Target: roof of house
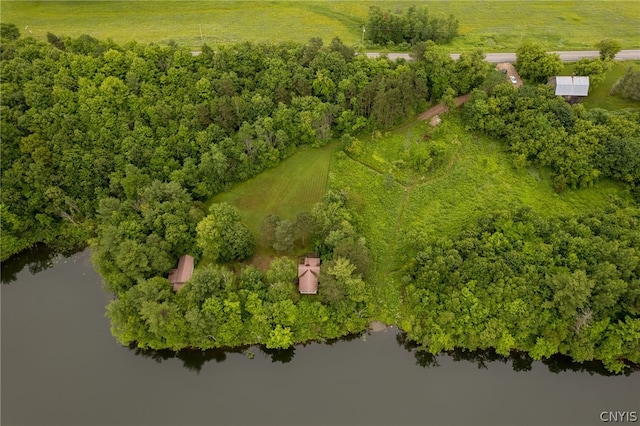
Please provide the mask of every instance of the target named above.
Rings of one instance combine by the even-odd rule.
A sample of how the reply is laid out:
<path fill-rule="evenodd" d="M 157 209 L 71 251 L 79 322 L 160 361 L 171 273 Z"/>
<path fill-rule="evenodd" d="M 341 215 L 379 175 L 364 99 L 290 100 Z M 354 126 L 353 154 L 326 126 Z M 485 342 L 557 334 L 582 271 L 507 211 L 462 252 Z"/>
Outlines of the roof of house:
<path fill-rule="evenodd" d="M 556 82 L 555 95 L 560 96 L 587 96 L 589 88 L 589 76 L 556 76 L 555 79 Z"/>
<path fill-rule="evenodd" d="M 320 258 L 313 258 L 305 257 L 303 264 L 298 264 L 299 292 L 302 294 L 316 294 L 318 289 L 318 278 L 320 271 Z"/>
<path fill-rule="evenodd" d="M 194 267 L 194 258 L 189 255 L 183 255 L 179 260 L 178 267 L 170 272 L 168 279 L 173 285 L 174 292 L 178 290 L 184 285 L 184 283 L 190 279 L 193 273 Z"/>

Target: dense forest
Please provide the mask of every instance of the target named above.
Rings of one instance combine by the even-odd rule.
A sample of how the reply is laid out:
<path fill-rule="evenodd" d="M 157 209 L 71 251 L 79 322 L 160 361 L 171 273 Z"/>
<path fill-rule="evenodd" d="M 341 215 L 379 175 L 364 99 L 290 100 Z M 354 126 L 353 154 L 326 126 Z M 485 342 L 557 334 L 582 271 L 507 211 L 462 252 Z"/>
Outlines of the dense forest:
<path fill-rule="evenodd" d="M 423 62 L 414 64 L 367 58 L 335 39 L 326 47 L 320 39 L 313 39 L 306 45 L 287 44 L 261 45 L 247 43 L 219 47 L 215 52 L 206 46 L 198 57 L 177 46 L 141 45 L 134 42 L 124 46 L 86 36 L 73 39 L 49 35 L 49 45 L 30 38 L 4 39 L 1 55 L 2 78 L 2 201 L 0 208 L 3 223 L 2 258 L 6 258 L 40 241 L 62 249 L 83 242 L 95 232 L 97 208 L 101 199 L 114 198 L 122 201 L 135 199 L 154 181 L 173 182 L 188 192 L 193 200 L 205 201 L 234 182 L 246 180 L 291 154 L 297 145 L 321 145 L 341 135 L 394 125 L 424 107 L 430 99 L 438 99 L 447 87 L 462 92 L 482 82 L 486 68 L 481 54 L 465 56 L 455 63 L 441 50 L 431 49 Z"/>
<path fill-rule="evenodd" d="M 96 266 L 115 297 L 106 310 L 118 341 L 154 349 L 208 348 L 263 344 L 268 348 L 285 348 L 296 342 L 333 338 L 361 331 L 376 317 L 371 260 L 359 213 L 349 207 L 348 190 L 329 190 L 312 212 L 299 214 L 295 221 L 269 216 L 262 227 L 264 235 L 253 236 L 232 205 L 210 202 L 212 197 L 280 162 L 302 145 L 316 146 L 400 124 L 435 100 L 452 100 L 457 94 L 474 93 L 462 114 L 469 131 L 485 133 L 502 141 L 517 168 L 535 164 L 553 172 L 555 190 L 590 185 L 604 177 L 619 181 L 637 195 L 640 184 L 640 117 L 637 111 L 611 112 L 568 105 L 546 86 L 528 85 L 518 89 L 492 75 L 481 51 L 462 55 L 455 61 L 431 41 L 416 43 L 413 62 L 366 58 L 336 39 L 327 45 L 317 38 L 305 44 L 235 44 L 203 49 L 198 56 L 178 46 L 130 43 L 123 46 L 85 36 L 70 38 L 49 34 L 47 43 L 21 37 L 15 28 L 2 26 L 1 63 L 2 198 L 0 204 L 2 260 L 39 242 L 64 250 L 90 241 Z M 473 350 L 494 347 L 500 355 L 519 349 L 539 358 L 560 352 L 579 360 L 601 359 L 611 371 L 620 371 L 627 362 L 640 362 L 640 211 L 630 200 L 612 205 L 610 211 L 583 217 L 544 219 L 527 210 L 497 213 L 449 239 L 416 238 L 404 253 L 401 324 L 410 339 L 432 352 L 459 347 Z M 319 254 L 323 261 L 319 295 L 300 297 L 295 287 L 297 263 L 286 256 L 295 241 Z M 203 260 L 183 289 L 175 293 L 165 277 L 185 252 Z M 274 259 L 264 271 L 235 262 L 250 257 L 259 237 L 284 256 Z"/>
<path fill-rule="evenodd" d="M 452 239 L 442 239 L 418 246 L 407 267 L 407 285 L 405 289 L 405 307 L 407 311 L 408 337 L 434 353 L 460 346 L 472 350 L 493 347 L 498 354 L 507 355 L 513 350 L 527 351 L 533 359 L 545 358 L 557 353 L 566 354 L 579 361 L 598 359 L 603 361 L 607 369 L 619 372 L 625 367 L 625 360 L 640 363 L 640 208 L 612 206 L 610 210 L 601 214 L 575 218 L 544 219 L 527 209 L 510 212 L 503 211 L 482 219 L 473 227 Z"/>

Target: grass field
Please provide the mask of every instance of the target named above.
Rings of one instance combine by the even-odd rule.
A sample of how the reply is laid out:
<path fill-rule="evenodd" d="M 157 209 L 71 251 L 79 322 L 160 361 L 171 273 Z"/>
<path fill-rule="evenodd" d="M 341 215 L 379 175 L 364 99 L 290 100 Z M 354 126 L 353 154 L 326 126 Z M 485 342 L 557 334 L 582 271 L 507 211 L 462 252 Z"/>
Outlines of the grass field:
<path fill-rule="evenodd" d="M 411 181 L 389 183 L 384 174 L 369 164 L 377 156 L 380 164 L 391 165 L 408 141 L 421 140 L 424 133 L 431 132 L 427 123 L 417 123 L 395 131 L 383 139 L 365 142 L 366 148 L 361 157 L 337 153 L 330 174 L 330 188 L 347 188 L 362 219 L 362 229 L 372 253 L 373 263 L 376 267 L 371 279 L 379 306 L 382 321 L 394 322 L 400 307 L 400 276 L 398 272 L 404 248 L 412 246 L 416 230 L 429 238 L 447 237 L 459 232 L 481 216 L 503 209 L 511 209 L 521 206 L 528 206 L 544 217 L 587 213 L 606 207 L 615 198 L 629 199 L 627 192 L 615 182 L 604 180 L 590 188 L 567 190 L 560 194 L 554 193 L 548 171 L 534 167 L 517 170 L 499 142 L 483 137 L 477 137 L 464 130 L 457 118 L 446 118 L 430 138 L 449 146 L 451 154 L 440 168 L 426 176 L 417 176 Z M 379 158 L 385 155 L 397 156 L 395 158 Z"/>
<path fill-rule="evenodd" d="M 614 62 L 611 68 L 607 73 L 605 80 L 601 85 L 591 90 L 591 94 L 581 102 L 588 108 L 602 108 L 612 110 L 616 110 L 628 108 L 640 108 L 640 102 L 629 99 L 624 99 L 619 96 L 610 96 L 609 93 L 617 80 L 623 76 L 629 67 L 633 67 L 636 70 L 640 69 L 640 61 L 626 61 L 622 62 Z M 562 75 L 570 75 L 573 71 L 573 64 L 566 64 Z"/>
<path fill-rule="evenodd" d="M 5 1 L 1 5 L 1 22 L 16 24 L 23 33 L 31 31 L 33 36 L 45 40 L 47 32 L 68 36 L 91 35 L 98 38 L 110 38 L 119 43 L 124 43 L 133 39 L 140 42 L 165 42 L 172 40 L 192 48 L 198 48 L 204 41 L 209 44 L 239 41 L 282 41 L 289 40 L 304 42 L 313 37 L 322 37 L 326 42 L 338 35 L 346 44 L 355 44 L 361 40 L 362 25 L 367 19 L 368 7 L 375 4 L 387 9 L 407 8 L 411 4 L 425 5 L 425 2 L 379 1 L 205 1 L 201 2 L 181 1 L 123 1 L 119 2 L 61 1 Z M 627 49 L 640 47 L 640 38 L 637 24 L 640 20 L 640 2 L 630 1 L 439 1 L 427 2 L 430 14 L 453 14 L 460 21 L 460 35 L 448 48 L 456 52 L 482 47 L 485 51 L 512 51 L 524 40 L 537 40 L 550 50 L 592 49 L 595 43 L 604 38 L 616 38 Z"/>
<path fill-rule="evenodd" d="M 209 201 L 208 205 L 215 202 L 226 202 L 238 208 L 244 222 L 249 228 L 255 237 L 259 237 L 261 224 L 265 216 L 269 214 L 277 215 L 284 219 L 294 219 L 298 213 L 303 211 L 310 212 L 315 204 L 319 201 L 326 191 L 330 164 L 335 143 L 321 148 L 303 148 L 277 166 L 266 171 L 251 179 L 233 186 L 230 191 L 219 194 Z M 262 245 L 258 242 L 255 263 L 262 265 L 263 258 L 276 254 L 273 250 Z"/>

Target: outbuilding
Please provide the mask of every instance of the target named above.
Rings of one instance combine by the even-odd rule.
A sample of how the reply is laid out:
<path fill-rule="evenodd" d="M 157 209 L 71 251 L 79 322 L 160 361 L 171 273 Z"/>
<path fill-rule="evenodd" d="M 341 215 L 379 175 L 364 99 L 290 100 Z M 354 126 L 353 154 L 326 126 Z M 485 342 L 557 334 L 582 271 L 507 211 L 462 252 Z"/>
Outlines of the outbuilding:
<path fill-rule="evenodd" d="M 189 255 L 183 255 L 179 260 L 177 268 L 172 270 L 169 274 L 168 279 L 173 285 L 173 290 L 177 292 L 177 291 L 181 289 L 186 282 L 190 279 L 193 273 L 194 269 L 194 258 Z"/>
<path fill-rule="evenodd" d="M 590 82 L 589 80 L 589 76 L 557 76 L 551 78 L 548 83 L 555 87 L 555 96 L 563 96 L 566 101 L 570 103 L 575 103 L 579 102 L 588 95 Z"/>

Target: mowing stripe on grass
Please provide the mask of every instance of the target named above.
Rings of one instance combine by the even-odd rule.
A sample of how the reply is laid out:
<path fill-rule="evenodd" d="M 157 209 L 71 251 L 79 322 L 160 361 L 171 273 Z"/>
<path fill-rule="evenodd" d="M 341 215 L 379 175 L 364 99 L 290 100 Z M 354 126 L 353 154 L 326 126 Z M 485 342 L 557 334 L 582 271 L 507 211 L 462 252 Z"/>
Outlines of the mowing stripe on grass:
<path fill-rule="evenodd" d="M 275 214 L 284 219 L 294 219 L 298 213 L 305 211 L 310 212 L 315 204 L 319 201 L 326 191 L 327 181 L 332 154 L 335 144 L 319 148 L 303 148 L 276 166 L 247 181 L 234 185 L 230 191 L 216 195 L 207 203 L 220 202 L 226 202 L 237 207 L 243 219 L 254 235 L 258 236 L 262 221 L 267 214 Z"/>

